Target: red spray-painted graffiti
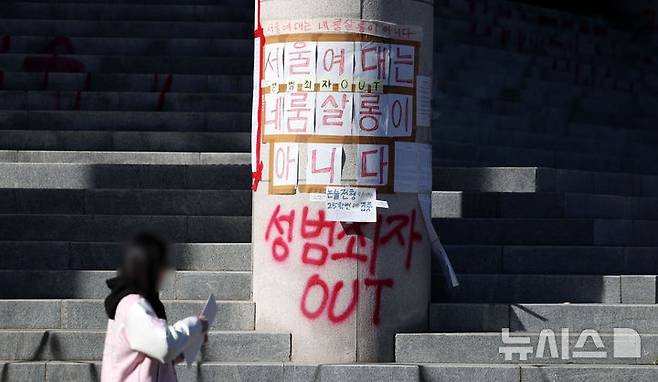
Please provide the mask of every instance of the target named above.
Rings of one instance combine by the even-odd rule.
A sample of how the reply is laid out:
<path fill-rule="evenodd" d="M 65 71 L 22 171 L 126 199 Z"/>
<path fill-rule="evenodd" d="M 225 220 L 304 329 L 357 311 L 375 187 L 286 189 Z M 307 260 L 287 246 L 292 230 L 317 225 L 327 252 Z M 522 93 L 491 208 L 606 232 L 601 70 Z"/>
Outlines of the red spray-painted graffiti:
<path fill-rule="evenodd" d="M 276 263 L 299 260 L 302 266 L 318 270 L 307 281 L 300 298 L 299 307 L 302 314 L 311 321 L 325 316 L 333 324 L 343 323 L 352 316 L 358 305 L 361 287 L 374 292 L 372 323 L 376 326 L 380 324 L 382 299 L 387 289 L 392 289 L 396 286 L 393 278 L 384 278 L 379 275 L 377 266 L 380 251 L 385 248 L 401 254 L 400 265 L 408 273 L 412 267 L 414 244 L 422 241 L 422 236 L 416 225 L 417 212 L 415 208 L 404 214 L 378 215 L 376 223 L 340 223 L 326 220 L 325 210 L 320 209 L 313 212 L 307 207 L 285 211 L 278 204 L 271 214 L 264 235 L 265 242 L 270 246 L 268 253 Z M 345 262 L 346 260 L 361 263 L 367 266 L 368 277 L 362 280 L 340 280 L 331 285 L 319 273 L 331 262 Z M 343 308 L 336 307 L 342 293 L 346 294 L 342 300 L 349 299 Z M 300 253 L 296 254 L 291 253 L 292 248 L 296 247 Z M 318 298 L 310 299 L 311 293 Z"/>

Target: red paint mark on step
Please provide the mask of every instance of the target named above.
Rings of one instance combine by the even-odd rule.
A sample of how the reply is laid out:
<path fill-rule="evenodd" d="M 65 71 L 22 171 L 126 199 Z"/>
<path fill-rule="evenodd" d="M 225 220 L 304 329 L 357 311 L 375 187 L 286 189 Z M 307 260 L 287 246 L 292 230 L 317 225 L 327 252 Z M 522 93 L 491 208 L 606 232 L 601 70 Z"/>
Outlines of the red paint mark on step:
<path fill-rule="evenodd" d="M 252 172 L 252 180 L 253 178 L 252 188 L 253 192 L 257 191 L 259 183 L 262 179 L 263 165 L 261 158 L 261 143 L 262 121 L 260 117 L 263 111 L 262 98 L 263 96 L 260 84 L 264 75 L 264 68 L 260 65 L 260 61 L 258 61 L 259 68 L 258 93 L 258 121 L 257 123 L 255 155 L 256 163 L 256 170 Z M 254 32 L 254 38 L 259 40 L 259 55 L 254 59 L 259 60 L 264 55 L 265 39 L 264 32 L 261 23 L 261 11 L 260 0 L 256 0 L 256 28 Z"/>
<path fill-rule="evenodd" d="M 160 93 L 156 107 L 157 112 L 158 111 L 162 111 L 164 107 L 166 99 L 166 93 L 170 91 L 172 85 L 173 79 L 173 75 L 169 73 L 166 79 L 162 90 Z"/>

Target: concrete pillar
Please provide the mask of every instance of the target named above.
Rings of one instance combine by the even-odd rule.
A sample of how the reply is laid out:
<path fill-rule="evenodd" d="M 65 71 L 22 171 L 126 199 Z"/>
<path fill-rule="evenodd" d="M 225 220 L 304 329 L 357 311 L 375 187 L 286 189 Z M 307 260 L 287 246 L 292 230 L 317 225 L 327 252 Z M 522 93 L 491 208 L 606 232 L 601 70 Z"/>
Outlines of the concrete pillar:
<path fill-rule="evenodd" d="M 322 192 L 322 187 L 309 187 L 305 189 L 308 151 L 307 136 L 286 140 L 298 142 L 297 187 L 273 187 L 270 168 L 275 161 L 283 159 L 272 152 L 274 145 L 265 139 L 259 156 L 264 166 L 262 178 L 253 196 L 253 290 L 256 307 L 256 330 L 292 333 L 292 361 L 317 363 L 394 361 L 394 338 L 396 333 L 426 331 L 430 298 L 430 242 L 417 192 L 393 192 L 394 172 L 394 137 L 389 143 L 391 163 L 389 185 L 378 189 L 377 199 L 388 201 L 389 209 L 378 209 L 378 223 L 323 222 L 324 203 L 310 200 L 310 192 Z M 318 18 L 336 18 L 374 21 L 414 27 L 420 47 L 417 52 L 416 75 L 431 76 L 433 54 L 433 0 L 261 0 L 261 20 L 264 25 L 273 21 L 296 21 L 311 20 L 311 38 L 321 36 L 324 32 L 313 29 Z M 342 184 L 356 185 L 361 159 L 358 143 L 380 142 L 364 136 L 342 146 Z M 430 143 L 430 128 L 416 121 L 415 135 L 407 141 Z"/>

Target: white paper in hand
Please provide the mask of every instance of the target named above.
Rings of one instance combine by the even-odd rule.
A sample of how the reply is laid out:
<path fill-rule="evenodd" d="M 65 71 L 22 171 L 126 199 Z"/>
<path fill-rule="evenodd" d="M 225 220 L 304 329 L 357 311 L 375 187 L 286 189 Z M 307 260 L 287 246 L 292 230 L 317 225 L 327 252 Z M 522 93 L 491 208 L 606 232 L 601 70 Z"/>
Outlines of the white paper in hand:
<path fill-rule="evenodd" d="M 204 336 L 200 336 L 190 341 L 190 342 L 183 352 L 186 363 L 189 368 L 196 358 L 199 352 L 204 340 Z M 208 299 L 206 304 L 200 315 L 203 315 L 208 321 L 208 328 L 212 327 L 214 321 L 217 313 L 217 305 L 216 300 L 214 294 L 211 294 Z"/>

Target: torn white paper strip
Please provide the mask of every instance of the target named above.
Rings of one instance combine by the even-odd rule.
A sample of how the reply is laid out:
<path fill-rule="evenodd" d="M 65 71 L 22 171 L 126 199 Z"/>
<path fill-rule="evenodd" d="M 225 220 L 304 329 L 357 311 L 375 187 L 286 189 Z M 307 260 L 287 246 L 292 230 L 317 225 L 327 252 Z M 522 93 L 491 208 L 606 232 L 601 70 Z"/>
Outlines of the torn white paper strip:
<path fill-rule="evenodd" d="M 418 176 L 418 172 L 419 168 L 418 163 L 418 144 L 411 142 L 395 142 L 394 180 L 394 192 L 418 192 L 419 187 L 418 186 L 419 181 Z"/>
<path fill-rule="evenodd" d="M 327 221 L 357 222 L 376 222 L 376 189 L 372 188 L 338 187 L 327 187 L 326 192 L 326 203 Z"/>
<path fill-rule="evenodd" d="M 431 93 L 432 81 L 430 76 L 417 76 L 416 79 L 416 125 L 419 126 L 427 127 L 431 126 L 432 109 L 431 104 Z"/>
<path fill-rule="evenodd" d="M 389 205 L 387 201 L 381 200 L 376 200 L 375 202 L 375 206 L 378 208 L 389 208 Z"/>
<path fill-rule="evenodd" d="M 422 193 L 431 193 L 432 189 L 432 146 L 429 144 L 417 144 L 418 174 L 418 191 Z"/>
<path fill-rule="evenodd" d="M 453 288 L 459 286 L 459 281 L 448 256 L 432 223 L 431 214 L 431 194 L 418 194 L 418 198 L 422 213 L 429 236 L 433 257 L 438 263 L 449 286 Z"/>

